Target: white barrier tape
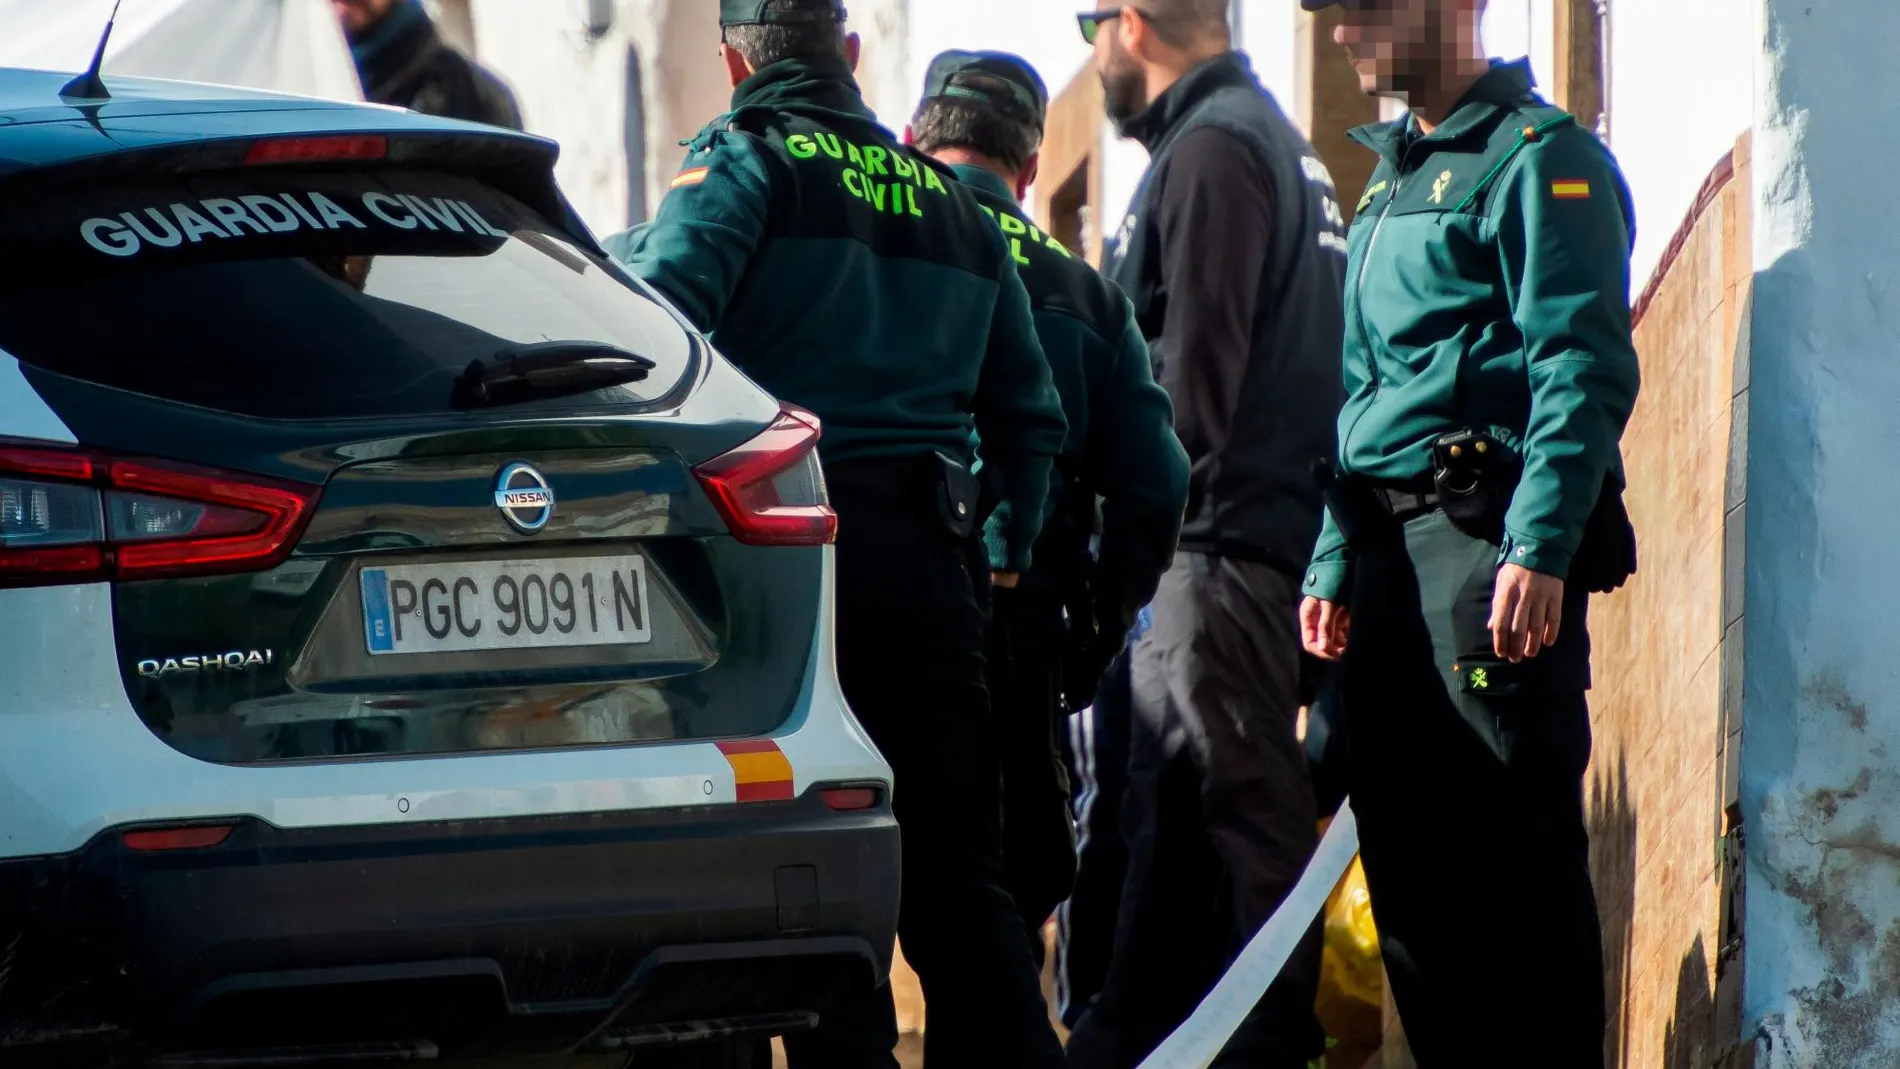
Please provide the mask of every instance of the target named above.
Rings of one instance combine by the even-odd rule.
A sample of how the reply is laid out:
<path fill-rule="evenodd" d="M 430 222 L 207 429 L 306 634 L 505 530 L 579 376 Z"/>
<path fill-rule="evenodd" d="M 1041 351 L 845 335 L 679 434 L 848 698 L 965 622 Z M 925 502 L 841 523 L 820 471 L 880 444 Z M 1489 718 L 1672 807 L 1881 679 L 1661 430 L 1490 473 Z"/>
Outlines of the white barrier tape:
<path fill-rule="evenodd" d="M 1140 1069 L 1207 1069 L 1286 963 L 1348 869 L 1359 848 L 1355 819 L 1348 801 L 1342 805 L 1297 884 L 1275 913 L 1266 921 L 1194 1012 L 1141 1063 Z"/>

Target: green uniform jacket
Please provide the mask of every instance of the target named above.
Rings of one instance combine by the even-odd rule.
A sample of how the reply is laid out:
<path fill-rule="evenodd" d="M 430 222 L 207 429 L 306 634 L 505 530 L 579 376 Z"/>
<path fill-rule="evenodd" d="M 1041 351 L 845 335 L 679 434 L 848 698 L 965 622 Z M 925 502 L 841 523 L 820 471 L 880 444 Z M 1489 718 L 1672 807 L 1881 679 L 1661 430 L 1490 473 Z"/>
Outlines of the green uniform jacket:
<path fill-rule="evenodd" d="M 735 89 L 732 110 L 700 131 L 651 224 L 606 243 L 632 272 L 665 293 L 738 366 L 774 396 L 813 411 L 824 423 L 819 455 L 828 466 L 853 459 L 938 453 L 973 464 L 972 431 L 980 433 L 999 494 L 1006 569 L 1025 570 L 1043 517 L 1053 458 L 1061 448 L 1067 426 L 1034 327 L 1028 298 L 1001 233 L 949 171 L 899 145 L 866 108 L 848 70 L 842 65 L 787 61 L 765 67 Z"/>
<path fill-rule="evenodd" d="M 1534 94 L 1527 63 L 1496 64 L 1430 136 L 1418 136 L 1410 118 L 1358 128 L 1350 135 L 1380 155 L 1350 232 L 1343 370 L 1348 398 L 1339 418 L 1339 471 L 1378 480 L 1410 481 L 1429 474 L 1431 442 L 1461 427 L 1489 430 L 1518 453 L 1523 475 L 1507 511 L 1501 560 L 1564 579 L 1606 479 L 1622 480 L 1619 441 L 1637 397 L 1639 378 L 1628 300 L 1634 221 L 1627 185 L 1601 140 Z M 1304 584 L 1306 595 L 1346 603 L 1351 579 L 1351 556 L 1329 512 Z"/>
<path fill-rule="evenodd" d="M 1120 290 L 1026 218 L 1007 184 L 986 169 L 954 165 L 956 176 L 972 188 L 1005 236 L 1030 297 L 1036 327 L 1069 427 L 1059 466 L 1069 471 L 1081 492 L 1101 496 L 1102 519 L 1097 572 L 1098 598 L 1129 619 L 1153 594 L 1175 551 L 1186 503 L 1189 468 L 1188 456 L 1174 431 L 1171 400 L 1153 378 L 1149 352 L 1130 303 Z M 1090 532 L 1067 530 L 1072 503 L 1056 508 L 1057 493 L 1051 493 L 1052 513 L 1037 551 L 1038 564 L 1052 564 L 1047 551 L 1056 541 L 1085 548 Z M 985 533 L 993 561 L 1002 553 L 1002 533 L 993 520 Z"/>

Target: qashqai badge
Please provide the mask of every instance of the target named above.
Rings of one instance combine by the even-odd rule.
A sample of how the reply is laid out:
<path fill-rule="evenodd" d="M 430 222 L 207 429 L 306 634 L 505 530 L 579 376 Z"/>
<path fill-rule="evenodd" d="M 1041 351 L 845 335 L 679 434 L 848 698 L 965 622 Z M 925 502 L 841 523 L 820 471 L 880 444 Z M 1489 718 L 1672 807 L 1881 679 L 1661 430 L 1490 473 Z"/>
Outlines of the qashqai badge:
<path fill-rule="evenodd" d="M 552 518 L 555 504 L 555 497 L 546 479 L 532 466 L 524 462 L 514 462 L 503 468 L 498 477 L 494 498 L 496 506 L 510 525 L 522 532 L 532 534 L 544 528 Z"/>

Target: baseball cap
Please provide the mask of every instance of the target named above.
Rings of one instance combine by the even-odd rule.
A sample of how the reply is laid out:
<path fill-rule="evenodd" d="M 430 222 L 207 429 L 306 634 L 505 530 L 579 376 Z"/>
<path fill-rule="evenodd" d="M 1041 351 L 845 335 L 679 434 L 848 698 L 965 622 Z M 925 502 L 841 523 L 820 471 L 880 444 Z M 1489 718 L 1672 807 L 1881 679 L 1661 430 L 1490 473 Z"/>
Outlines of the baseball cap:
<path fill-rule="evenodd" d="M 1329 7 L 1337 6 L 1340 0 L 1301 0 L 1301 5 L 1303 9 L 1310 12 L 1322 10 Z"/>
<path fill-rule="evenodd" d="M 841 0 L 833 0 L 816 6 L 804 6 L 791 10 L 773 9 L 770 0 L 720 0 L 720 24 L 725 25 L 772 24 L 788 24 L 845 20 L 846 13 Z"/>
<path fill-rule="evenodd" d="M 946 99 L 971 101 L 991 108 L 1003 116 L 1041 128 L 1045 119 L 1048 101 L 1047 89 L 1042 79 L 1028 62 L 1020 57 L 1005 52 L 952 50 L 938 54 L 929 66 L 924 89 L 924 100 Z"/>

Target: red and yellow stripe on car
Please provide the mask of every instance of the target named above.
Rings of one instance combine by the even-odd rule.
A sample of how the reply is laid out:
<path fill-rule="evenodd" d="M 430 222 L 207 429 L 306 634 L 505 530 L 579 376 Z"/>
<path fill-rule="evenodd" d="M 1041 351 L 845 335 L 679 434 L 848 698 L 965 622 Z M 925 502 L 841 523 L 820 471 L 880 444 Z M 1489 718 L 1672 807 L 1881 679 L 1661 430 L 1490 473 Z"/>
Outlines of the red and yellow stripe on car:
<path fill-rule="evenodd" d="M 769 740 L 720 742 L 716 744 L 731 767 L 735 776 L 736 798 L 739 803 L 787 800 L 794 798 L 794 777 L 791 764 L 776 742 Z"/>

